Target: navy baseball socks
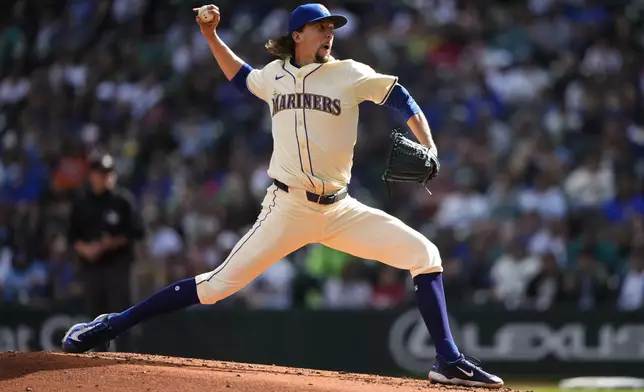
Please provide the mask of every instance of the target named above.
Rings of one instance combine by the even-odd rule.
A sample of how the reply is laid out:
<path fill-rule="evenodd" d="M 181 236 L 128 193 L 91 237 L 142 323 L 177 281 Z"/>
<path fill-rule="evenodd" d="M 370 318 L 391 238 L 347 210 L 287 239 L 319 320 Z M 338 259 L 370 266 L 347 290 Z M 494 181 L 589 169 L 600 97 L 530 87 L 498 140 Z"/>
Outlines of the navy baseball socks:
<path fill-rule="evenodd" d="M 458 349 L 453 339 L 449 324 L 442 278 L 442 273 L 420 274 L 413 279 L 415 287 L 418 308 L 430 334 L 437 353 L 436 362 L 429 374 L 429 379 L 434 382 L 445 384 L 499 388 L 504 384 L 500 378 L 487 372 L 480 368 L 480 362 L 473 358 L 465 357 Z"/>
<path fill-rule="evenodd" d="M 418 308 L 431 336 L 438 355 L 450 362 L 454 361 L 460 358 L 461 354 L 453 340 L 449 324 L 446 306 L 442 277 L 442 273 L 433 273 L 429 274 L 422 274 L 415 277 L 414 282 Z"/>
<path fill-rule="evenodd" d="M 139 303 L 120 313 L 104 314 L 99 316 L 91 322 L 76 324 L 69 329 L 63 338 L 62 347 L 63 351 L 76 353 L 88 351 L 94 348 L 108 343 L 122 333 L 139 323 L 156 316 L 180 310 L 199 303 L 195 278 L 189 278 L 174 283 L 161 290 Z"/>
<path fill-rule="evenodd" d="M 189 278 L 174 283 L 159 291 L 148 298 L 124 311 L 110 316 L 110 326 L 120 333 L 147 319 L 160 315 L 176 311 L 199 303 L 195 278 Z"/>

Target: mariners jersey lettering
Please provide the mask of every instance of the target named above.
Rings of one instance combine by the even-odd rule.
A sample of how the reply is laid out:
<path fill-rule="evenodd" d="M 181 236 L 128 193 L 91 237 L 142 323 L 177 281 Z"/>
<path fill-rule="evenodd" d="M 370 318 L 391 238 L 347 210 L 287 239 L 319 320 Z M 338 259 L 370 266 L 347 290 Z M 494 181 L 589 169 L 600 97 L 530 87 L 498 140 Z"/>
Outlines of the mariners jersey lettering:
<path fill-rule="evenodd" d="M 396 77 L 375 72 L 370 66 L 351 60 L 338 61 L 332 58 L 327 64 L 316 63 L 297 68 L 288 61 L 280 60 L 273 61 L 260 70 L 255 69 L 247 76 L 247 86 L 250 91 L 269 105 L 271 115 L 274 149 L 268 171 L 269 176 L 295 187 L 301 187 L 316 193 L 331 193 L 346 186 L 350 181 L 354 147 L 356 143 L 359 112 L 358 105 L 365 100 L 380 104 L 385 102 L 397 81 Z"/>
<path fill-rule="evenodd" d="M 341 114 L 341 103 L 339 99 L 331 99 L 331 98 L 319 95 L 307 93 L 293 93 L 289 94 L 279 94 L 272 98 L 272 116 L 285 109 L 293 109 L 316 110 L 325 112 L 337 116 Z"/>

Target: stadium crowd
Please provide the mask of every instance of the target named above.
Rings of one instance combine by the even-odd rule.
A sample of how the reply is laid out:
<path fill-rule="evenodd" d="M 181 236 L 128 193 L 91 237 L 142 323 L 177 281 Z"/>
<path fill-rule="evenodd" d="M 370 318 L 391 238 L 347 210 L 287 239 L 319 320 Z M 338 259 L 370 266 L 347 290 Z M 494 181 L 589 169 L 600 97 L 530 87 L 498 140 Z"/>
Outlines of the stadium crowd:
<path fill-rule="evenodd" d="M 351 190 L 356 198 L 396 215 L 434 241 L 442 252 L 447 297 L 452 302 L 545 310 L 565 304 L 584 310 L 603 305 L 627 310 L 644 309 L 644 45 L 643 6 L 631 1 L 559 0 L 502 1 L 452 0 L 327 0 L 324 5 L 349 17 L 349 24 L 335 33 L 334 57 L 361 60 L 381 72 L 399 76 L 426 114 L 438 144 L 442 172 L 428 188 L 392 184 L 388 189 L 381 179 L 391 129 L 406 126 L 387 108 L 363 103 Z M 268 110 L 261 101 L 245 97 L 224 79 L 197 28 L 191 8 L 202 3 L 172 0 L 98 0 L 36 1 L 17 0 L 4 2 L 0 35 L 0 301 L 38 307 L 81 298 L 76 258 L 66 238 L 70 196 L 86 179 L 89 155 L 99 150 L 115 157 L 119 183 L 134 194 L 146 229 L 131 279 L 136 300 L 175 280 L 215 268 L 255 220 L 269 179 L 265 174 L 272 147 Z M 408 273 L 312 244 L 278 262 L 239 293 L 215 306 L 281 309 L 290 307 L 376 309 L 400 306 L 413 299 Z M 220 1 L 222 38 L 246 61 L 257 68 L 271 60 L 262 47 L 267 39 L 284 33 L 286 16 L 299 1 Z"/>

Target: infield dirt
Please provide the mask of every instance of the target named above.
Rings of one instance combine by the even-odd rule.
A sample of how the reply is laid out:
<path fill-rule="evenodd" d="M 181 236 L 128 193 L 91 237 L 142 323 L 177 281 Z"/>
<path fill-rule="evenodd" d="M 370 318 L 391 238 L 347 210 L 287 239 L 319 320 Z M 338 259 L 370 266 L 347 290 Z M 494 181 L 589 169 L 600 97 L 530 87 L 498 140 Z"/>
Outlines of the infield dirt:
<path fill-rule="evenodd" d="M 254 392 L 298 392 L 302 391 L 329 392 L 375 392 L 394 391 L 398 392 L 417 391 L 435 392 L 460 391 L 494 391 L 489 389 L 438 386 L 425 380 L 412 379 L 284 367 L 183 358 L 124 353 L 67 354 L 54 352 L 2 352 L 0 356 L 0 391 L 62 392 L 77 391 L 129 391 L 189 392 L 198 391 L 229 392 L 233 391 Z M 510 389 L 501 389 L 502 392 L 513 391 Z"/>

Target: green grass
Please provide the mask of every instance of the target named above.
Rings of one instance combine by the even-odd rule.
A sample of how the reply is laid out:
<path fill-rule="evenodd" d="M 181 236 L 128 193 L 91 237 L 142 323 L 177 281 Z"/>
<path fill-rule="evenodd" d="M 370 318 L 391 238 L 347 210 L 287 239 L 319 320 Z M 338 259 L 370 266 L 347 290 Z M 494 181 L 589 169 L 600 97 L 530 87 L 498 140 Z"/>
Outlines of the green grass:
<path fill-rule="evenodd" d="M 537 382 L 535 383 L 508 383 L 505 385 L 509 388 L 515 389 L 523 391 L 544 392 L 560 392 L 564 391 L 595 392 L 623 392 L 627 391 L 632 392 L 644 392 L 644 389 L 576 389 L 573 390 L 571 389 L 564 390 L 557 387 L 556 383 Z"/>
<path fill-rule="evenodd" d="M 584 389 L 566 390 L 560 389 L 556 387 L 538 387 L 524 386 L 518 385 L 520 386 L 507 386 L 514 389 L 518 389 L 522 391 L 545 392 L 557 392 L 568 391 L 601 392 L 623 392 L 627 391 L 632 392 L 644 392 L 644 389 L 631 389 L 627 390 L 623 389 Z"/>

